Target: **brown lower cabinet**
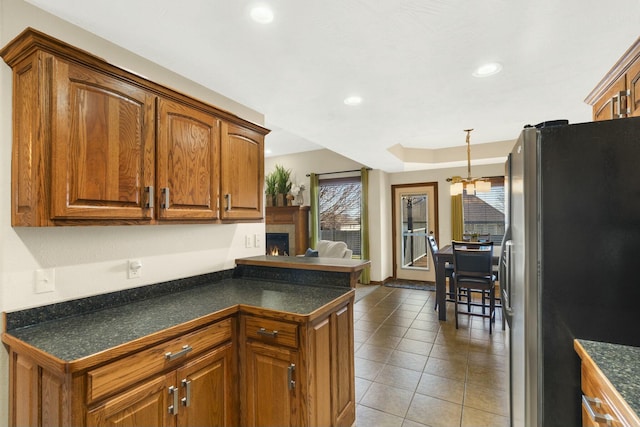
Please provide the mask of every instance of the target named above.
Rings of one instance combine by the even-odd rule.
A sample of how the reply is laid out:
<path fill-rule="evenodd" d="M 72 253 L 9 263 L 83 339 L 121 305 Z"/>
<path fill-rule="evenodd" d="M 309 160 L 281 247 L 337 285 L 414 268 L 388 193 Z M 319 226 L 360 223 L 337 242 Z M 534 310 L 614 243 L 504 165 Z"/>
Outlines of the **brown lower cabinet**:
<path fill-rule="evenodd" d="M 246 315 L 241 317 L 241 328 L 243 332 L 244 352 L 240 357 L 241 369 L 242 399 L 240 405 L 241 425 L 249 427 L 268 426 L 351 426 L 355 419 L 355 384 L 353 336 L 353 303 L 349 302 L 310 322 L 303 324 L 278 320 L 270 317 Z"/>
<path fill-rule="evenodd" d="M 232 403 L 230 397 L 233 392 L 231 373 L 232 369 L 232 345 L 228 343 L 209 352 L 203 356 L 169 373 L 155 377 L 139 386 L 108 399 L 97 406 L 87 411 L 87 426 L 137 426 L 141 425 L 158 426 L 234 426 Z"/>
<path fill-rule="evenodd" d="M 351 426 L 355 419 L 355 393 L 353 333 L 353 297 L 324 307 L 311 317 L 241 306 L 231 316 L 196 327 L 181 325 L 76 361 L 63 362 L 7 334 L 2 337 L 10 352 L 10 425 L 107 426 Z"/>

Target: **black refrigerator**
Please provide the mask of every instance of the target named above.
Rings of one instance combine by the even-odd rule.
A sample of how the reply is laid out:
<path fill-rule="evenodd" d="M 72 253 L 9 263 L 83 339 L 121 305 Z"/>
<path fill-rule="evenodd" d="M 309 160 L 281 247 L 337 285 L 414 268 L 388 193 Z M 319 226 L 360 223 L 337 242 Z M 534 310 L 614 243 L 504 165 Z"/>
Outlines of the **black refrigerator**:
<path fill-rule="evenodd" d="M 573 339 L 577 338 L 636 346 L 640 343 L 640 117 L 569 125 L 566 121 L 548 122 L 523 130 L 507 161 L 505 187 L 507 203 L 507 228 L 501 251 L 500 279 L 504 313 L 509 325 L 511 422 L 513 426 L 581 426 L 580 360 L 573 348 Z"/>

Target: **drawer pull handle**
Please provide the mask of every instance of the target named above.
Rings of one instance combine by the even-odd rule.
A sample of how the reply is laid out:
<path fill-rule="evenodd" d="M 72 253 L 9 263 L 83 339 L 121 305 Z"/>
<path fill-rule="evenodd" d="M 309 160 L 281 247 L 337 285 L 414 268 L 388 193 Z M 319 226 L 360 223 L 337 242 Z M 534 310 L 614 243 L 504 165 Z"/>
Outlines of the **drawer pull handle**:
<path fill-rule="evenodd" d="M 165 353 L 165 357 L 168 361 L 172 361 L 185 355 L 193 350 L 191 346 L 187 345 L 184 345 L 181 350 L 175 353 L 169 352 Z"/>
<path fill-rule="evenodd" d="M 582 395 L 582 404 L 591 419 L 596 422 L 599 423 L 605 422 L 608 425 L 612 425 L 614 418 L 609 414 L 604 414 L 597 412 L 595 412 L 592 406 L 596 406 L 595 407 L 600 409 L 602 401 L 597 398 L 592 398 Z"/>
<path fill-rule="evenodd" d="M 272 338 L 276 338 L 278 334 L 278 330 L 269 331 L 262 327 L 257 331 L 258 335 L 259 335 Z"/>

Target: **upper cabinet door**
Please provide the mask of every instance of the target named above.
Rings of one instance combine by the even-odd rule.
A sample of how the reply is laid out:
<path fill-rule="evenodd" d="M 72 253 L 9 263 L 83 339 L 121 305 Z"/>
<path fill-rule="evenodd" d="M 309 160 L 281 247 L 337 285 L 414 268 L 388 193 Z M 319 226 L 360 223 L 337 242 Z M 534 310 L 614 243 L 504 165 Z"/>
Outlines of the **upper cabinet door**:
<path fill-rule="evenodd" d="M 158 178 L 157 201 L 158 220 L 211 220 L 218 219 L 219 160 L 220 130 L 219 119 L 212 115 L 184 104 L 160 98 L 158 104 L 157 177 Z"/>
<path fill-rule="evenodd" d="M 154 143 L 154 96 L 145 90 L 121 80 L 70 62 L 55 59 L 52 63 L 52 90 L 51 121 L 52 149 L 51 219 L 94 219 L 149 220 L 154 216 L 149 204 L 148 187 L 154 183 L 153 153 Z"/>
<path fill-rule="evenodd" d="M 626 74 L 628 91 L 627 102 L 629 117 L 636 117 L 640 116 L 640 59 L 632 65 L 630 67 Z"/>
<path fill-rule="evenodd" d="M 253 130 L 230 123 L 222 122 L 221 163 L 221 219 L 263 219 L 263 207 L 264 159 L 264 135 Z"/>
<path fill-rule="evenodd" d="M 617 80 L 607 92 L 603 94 L 601 98 L 593 105 L 593 120 L 596 121 L 609 120 L 617 118 L 625 111 L 624 102 L 625 98 L 620 96 L 620 93 L 624 93 L 626 86 L 626 81 L 623 75 L 619 80 Z"/>

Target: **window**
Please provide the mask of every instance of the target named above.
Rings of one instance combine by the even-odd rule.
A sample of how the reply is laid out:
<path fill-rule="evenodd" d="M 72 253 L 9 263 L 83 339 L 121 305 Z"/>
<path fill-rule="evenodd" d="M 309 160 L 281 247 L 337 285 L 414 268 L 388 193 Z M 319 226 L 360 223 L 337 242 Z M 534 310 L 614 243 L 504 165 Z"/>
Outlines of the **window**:
<path fill-rule="evenodd" d="M 465 190 L 463 194 L 463 207 L 464 229 L 464 234 L 484 234 L 489 233 L 494 244 L 500 245 L 505 231 L 505 202 L 504 177 L 491 177 L 491 191 L 484 193 L 476 193 L 476 195 L 468 195 Z"/>
<path fill-rule="evenodd" d="M 360 176 L 344 178 L 324 179 L 319 180 L 319 205 L 320 227 L 320 240 L 344 241 L 357 257 L 361 257 L 361 199 L 362 189 Z"/>

